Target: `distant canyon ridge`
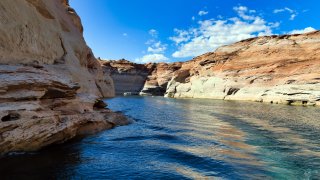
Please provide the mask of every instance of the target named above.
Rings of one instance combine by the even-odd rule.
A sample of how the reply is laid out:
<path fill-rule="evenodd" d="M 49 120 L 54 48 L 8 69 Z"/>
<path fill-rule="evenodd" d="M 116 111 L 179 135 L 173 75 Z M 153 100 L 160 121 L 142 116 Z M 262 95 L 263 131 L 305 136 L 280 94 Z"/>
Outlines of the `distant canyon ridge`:
<path fill-rule="evenodd" d="M 242 100 L 281 104 L 300 105 L 320 105 L 320 31 L 315 31 L 310 33 L 302 34 L 258 37 L 245 40 L 229 45 L 218 48 L 215 52 L 207 53 L 185 62 L 167 63 L 157 63 L 137 64 L 123 59 L 118 61 L 110 60 L 100 60 L 105 76 L 112 77 L 116 94 L 164 96 L 174 98 L 205 98 L 229 100 Z"/>

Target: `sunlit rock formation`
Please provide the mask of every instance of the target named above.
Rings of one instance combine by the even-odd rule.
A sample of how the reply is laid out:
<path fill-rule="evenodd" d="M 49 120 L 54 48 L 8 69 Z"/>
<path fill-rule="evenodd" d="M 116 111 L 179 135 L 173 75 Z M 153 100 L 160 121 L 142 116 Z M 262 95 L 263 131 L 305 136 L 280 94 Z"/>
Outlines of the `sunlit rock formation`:
<path fill-rule="evenodd" d="M 103 108 L 98 98 L 115 96 L 112 80 L 103 74 L 100 64 L 87 46 L 82 35 L 83 30 L 80 19 L 74 10 L 70 8 L 67 0 L 56 0 L 52 1 L 42 0 L 0 0 L 0 7 L 0 154 L 12 151 L 23 151 L 36 150 L 47 145 L 63 142 L 76 136 L 97 131 L 115 126 L 120 115 L 113 113 L 109 110 Z"/>
<path fill-rule="evenodd" d="M 316 31 L 310 33 L 297 35 L 268 36 L 249 39 L 230 45 L 219 48 L 214 52 L 205 54 L 195 58 L 193 60 L 183 63 L 182 68 L 175 73 L 167 88 L 165 97 L 182 98 L 207 98 L 231 100 L 244 100 L 273 103 L 311 105 L 320 105 L 320 32 Z"/>
<path fill-rule="evenodd" d="M 249 39 L 233 44 L 219 48 L 214 52 L 210 52 L 183 63 L 151 63 L 142 65 L 138 65 L 127 61 L 113 61 L 106 66 L 110 65 L 115 69 L 111 75 L 116 82 L 116 91 L 120 94 L 126 91 L 133 91 L 136 93 L 140 90 L 140 95 L 163 95 L 174 98 L 206 98 L 230 100 L 241 100 L 298 105 L 320 105 L 320 32 L 317 31 L 305 34 L 274 36 L 268 36 Z M 142 82 L 145 77 L 145 83 Z M 139 81 L 136 80 L 138 75 Z"/>

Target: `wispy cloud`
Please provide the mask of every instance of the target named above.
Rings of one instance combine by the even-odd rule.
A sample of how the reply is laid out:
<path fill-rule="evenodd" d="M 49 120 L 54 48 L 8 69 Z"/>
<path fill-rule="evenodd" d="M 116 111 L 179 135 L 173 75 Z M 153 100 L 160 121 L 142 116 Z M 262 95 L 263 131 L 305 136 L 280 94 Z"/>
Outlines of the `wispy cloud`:
<path fill-rule="evenodd" d="M 312 27 L 308 27 L 304 29 L 291 30 L 293 31 L 288 32 L 288 34 L 301 34 L 311 32 L 317 30 Z"/>
<path fill-rule="evenodd" d="M 156 62 L 164 62 L 169 60 L 165 55 L 161 54 L 149 54 L 147 55 L 146 55 L 140 58 L 135 59 L 135 62 L 140 63 Z"/>
<path fill-rule="evenodd" d="M 167 49 L 167 45 L 166 44 L 162 44 L 161 41 L 157 41 L 159 42 L 156 42 L 152 44 L 150 44 L 152 45 L 148 47 L 147 51 L 151 53 L 162 53 Z"/>
<path fill-rule="evenodd" d="M 148 32 L 151 37 L 145 44 L 148 45 L 147 50 L 148 54 L 147 54 L 140 58 L 136 58 L 135 61 L 135 62 L 139 63 L 158 62 L 168 61 L 169 60 L 164 54 L 167 48 L 167 44 L 163 44 L 158 38 L 159 33 L 158 32 L 158 31 L 154 29 L 150 29 Z"/>
<path fill-rule="evenodd" d="M 175 36 L 168 38 L 176 43 L 176 45 L 178 45 L 183 42 L 185 42 L 189 40 L 190 40 L 191 36 L 191 32 L 186 30 L 180 30 L 176 28 L 175 27 L 174 31 L 176 35 L 177 36 Z"/>
<path fill-rule="evenodd" d="M 157 38 L 158 36 L 158 31 L 154 29 L 150 29 L 149 32 L 149 33 L 153 38 Z"/>
<path fill-rule="evenodd" d="M 287 7 L 280 9 L 276 9 L 272 12 L 275 14 L 284 12 L 288 12 L 290 14 L 290 18 L 288 19 L 293 20 L 294 20 L 297 15 L 298 15 L 297 11 L 294 10 Z"/>
<path fill-rule="evenodd" d="M 126 33 L 121 34 L 125 37 L 129 35 Z"/>
<path fill-rule="evenodd" d="M 218 20 L 212 19 L 197 22 L 200 25 L 196 28 L 190 28 L 186 30 L 176 29 L 174 31 L 176 35 L 170 38 L 170 39 L 176 43 L 178 50 L 171 55 L 176 58 L 180 58 L 191 57 L 200 55 L 204 53 L 213 51 L 219 47 L 225 45 L 229 44 L 245 39 L 262 35 L 271 35 L 273 29 L 279 26 L 279 22 L 268 22 L 261 17 L 255 14 L 256 12 L 255 10 L 251 10 L 244 6 L 238 6 L 233 8 L 237 15 L 236 17 L 228 18 L 223 18 Z"/>
<path fill-rule="evenodd" d="M 198 15 L 201 16 L 202 16 L 206 15 L 210 12 L 202 10 L 200 11 L 199 11 Z"/>

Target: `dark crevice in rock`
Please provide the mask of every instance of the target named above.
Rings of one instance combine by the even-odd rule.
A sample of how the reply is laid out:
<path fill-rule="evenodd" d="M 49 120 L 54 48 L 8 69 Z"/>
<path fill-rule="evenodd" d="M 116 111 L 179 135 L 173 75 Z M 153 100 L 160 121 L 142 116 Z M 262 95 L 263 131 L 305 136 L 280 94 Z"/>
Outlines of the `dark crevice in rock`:
<path fill-rule="evenodd" d="M 104 94 L 102 89 L 97 82 L 95 82 L 96 86 L 98 89 L 101 95 L 103 95 Z"/>
<path fill-rule="evenodd" d="M 289 106 L 290 105 L 307 105 L 309 101 L 307 100 L 287 100 Z"/>
<path fill-rule="evenodd" d="M 307 93 L 300 92 L 296 93 L 283 93 L 283 95 L 293 96 L 294 95 L 308 95 L 311 93 Z"/>
<path fill-rule="evenodd" d="M 17 113 L 10 113 L 7 115 L 2 117 L 1 120 L 2 122 L 6 122 L 10 121 L 19 120 L 21 117 L 21 115 Z"/>
<path fill-rule="evenodd" d="M 65 58 L 67 54 L 67 52 L 62 39 L 63 38 L 59 37 L 61 46 L 63 50 L 63 55 L 58 59 L 54 60 L 54 64 L 61 64 L 65 63 Z"/>
<path fill-rule="evenodd" d="M 238 88 L 230 88 L 227 93 L 227 95 L 233 95 L 237 93 L 240 89 Z"/>
<path fill-rule="evenodd" d="M 88 53 L 86 58 L 88 63 L 87 62 L 87 67 L 89 70 L 89 72 L 95 72 L 96 69 L 97 71 L 97 65 L 95 59 L 95 58 L 92 52 L 91 51 Z"/>
<path fill-rule="evenodd" d="M 293 83 L 297 81 L 295 80 L 289 80 L 284 84 L 292 84 Z"/>
<path fill-rule="evenodd" d="M 58 98 L 62 98 L 68 96 L 66 92 L 60 89 L 52 88 L 48 88 L 48 89 L 45 94 L 41 99 L 49 99 Z"/>
<path fill-rule="evenodd" d="M 190 72 L 187 70 L 183 70 L 182 72 L 181 70 L 175 79 L 176 82 L 182 83 L 186 83 L 188 78 L 189 76 L 190 78 Z"/>
<path fill-rule="evenodd" d="M 203 66 L 210 64 L 214 64 L 218 61 L 214 60 L 206 60 L 199 63 L 202 67 Z"/>
<path fill-rule="evenodd" d="M 44 96 L 41 97 L 41 99 L 46 99 L 63 98 L 74 98 L 76 96 L 77 90 L 81 87 L 77 84 L 73 84 L 73 86 L 69 87 L 65 85 L 58 82 L 53 82 L 53 86 L 55 87 L 51 87 L 47 88 L 47 89 Z"/>
<path fill-rule="evenodd" d="M 95 102 L 93 107 L 99 109 L 103 109 L 107 107 L 107 104 L 103 101 L 101 99 L 97 99 Z"/>

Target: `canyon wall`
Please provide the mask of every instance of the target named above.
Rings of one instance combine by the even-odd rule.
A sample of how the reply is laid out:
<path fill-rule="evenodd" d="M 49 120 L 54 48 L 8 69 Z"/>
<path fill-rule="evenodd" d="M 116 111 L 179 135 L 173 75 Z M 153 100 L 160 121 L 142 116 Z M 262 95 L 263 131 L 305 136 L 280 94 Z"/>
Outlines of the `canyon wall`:
<path fill-rule="evenodd" d="M 182 98 L 208 98 L 230 100 L 244 100 L 273 103 L 309 105 L 320 105 L 320 32 L 316 31 L 310 33 L 298 35 L 268 36 L 249 39 L 230 45 L 219 48 L 214 52 L 205 54 L 183 64 L 181 69 L 176 71 L 167 88 L 165 97 Z"/>
<path fill-rule="evenodd" d="M 169 63 L 171 64 L 163 63 L 157 63 L 137 64 L 123 59 L 121 60 L 101 60 L 100 62 L 103 68 L 104 73 L 106 77 L 111 76 L 114 82 L 115 92 L 118 95 L 128 94 L 135 95 L 163 96 L 165 94 L 168 82 L 170 81 L 175 71 L 181 68 L 181 63 Z"/>
<path fill-rule="evenodd" d="M 259 37 L 245 40 L 226 46 L 219 48 L 214 52 L 207 53 L 186 62 L 174 63 L 152 63 L 139 65 L 126 61 L 131 66 L 125 66 L 117 61 L 112 61 L 112 65 L 116 70 L 114 71 L 117 77 L 122 72 L 131 71 L 122 78 L 115 77 L 115 75 L 111 75 L 118 84 L 124 83 L 120 86 L 115 84 L 117 92 L 131 91 L 132 83 L 136 82 L 136 76 L 139 76 L 139 82 L 134 90 L 136 93 L 141 89 L 140 95 L 163 95 L 174 98 L 207 98 L 229 100 L 240 100 L 287 104 L 308 105 L 320 105 L 320 32 L 316 31 L 311 33 L 303 34 Z"/>
<path fill-rule="evenodd" d="M 51 144 L 63 142 L 76 136 L 112 127 L 118 124 L 124 124 L 126 120 L 119 115 L 103 108 L 105 104 L 98 98 L 114 96 L 114 89 L 112 79 L 104 75 L 100 65 L 86 44 L 82 35 L 83 29 L 80 19 L 74 10 L 70 8 L 67 0 L 0 0 L 0 7 L 0 154 L 12 151 L 32 151 Z"/>
<path fill-rule="evenodd" d="M 181 67 L 182 63 L 176 62 L 178 63 L 168 63 L 146 64 L 147 67 L 150 67 L 152 64 L 152 68 L 144 84 L 143 88 L 140 93 L 140 95 L 162 96 L 165 94 L 168 82 L 170 81 L 175 71 L 179 70 Z"/>
<path fill-rule="evenodd" d="M 122 95 L 125 93 L 130 93 L 136 95 L 138 95 L 141 90 L 142 89 L 151 69 L 148 67 L 144 65 L 140 64 L 136 64 L 125 60 L 111 61 L 107 61 L 101 60 L 100 62 L 102 66 L 105 76 L 108 77 L 110 76 L 113 80 L 116 95 Z"/>

